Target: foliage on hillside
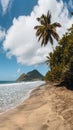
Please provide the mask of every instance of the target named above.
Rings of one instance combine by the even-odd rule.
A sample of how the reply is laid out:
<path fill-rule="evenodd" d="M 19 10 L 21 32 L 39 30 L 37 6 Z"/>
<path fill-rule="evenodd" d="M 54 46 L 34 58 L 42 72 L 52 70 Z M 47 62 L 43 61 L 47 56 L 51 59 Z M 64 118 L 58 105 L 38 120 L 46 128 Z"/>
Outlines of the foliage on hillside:
<path fill-rule="evenodd" d="M 25 74 L 23 72 L 22 76 L 21 74 L 17 80 L 18 82 L 23 81 L 31 81 L 44 80 L 44 76 L 38 71 L 37 70 L 33 70 Z"/>
<path fill-rule="evenodd" d="M 58 45 L 52 54 L 51 52 L 47 58 L 47 62 L 50 67 L 50 71 L 48 72 L 47 73 L 45 77 L 46 80 L 57 81 L 63 82 L 68 85 L 71 86 L 73 85 L 73 24 L 72 27 L 68 29 L 67 33 L 64 35 L 63 36 L 61 40 L 59 41 Z"/>

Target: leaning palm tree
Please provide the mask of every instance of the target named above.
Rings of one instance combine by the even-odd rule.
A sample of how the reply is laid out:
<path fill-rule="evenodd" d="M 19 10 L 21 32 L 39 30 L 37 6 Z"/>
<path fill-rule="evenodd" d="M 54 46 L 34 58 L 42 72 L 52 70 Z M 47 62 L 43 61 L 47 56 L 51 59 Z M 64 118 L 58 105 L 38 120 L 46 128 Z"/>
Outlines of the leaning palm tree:
<path fill-rule="evenodd" d="M 40 18 L 37 18 L 37 21 L 40 22 L 40 25 L 35 26 L 34 29 L 36 29 L 36 36 L 38 37 L 38 41 L 41 40 L 41 46 L 44 45 L 45 46 L 48 42 L 49 40 L 52 46 L 53 44 L 53 38 L 58 41 L 59 40 L 59 36 L 56 31 L 56 27 L 61 27 L 60 23 L 58 23 L 56 22 L 51 24 L 51 15 L 50 11 L 48 11 L 47 16 L 43 14 Z"/>

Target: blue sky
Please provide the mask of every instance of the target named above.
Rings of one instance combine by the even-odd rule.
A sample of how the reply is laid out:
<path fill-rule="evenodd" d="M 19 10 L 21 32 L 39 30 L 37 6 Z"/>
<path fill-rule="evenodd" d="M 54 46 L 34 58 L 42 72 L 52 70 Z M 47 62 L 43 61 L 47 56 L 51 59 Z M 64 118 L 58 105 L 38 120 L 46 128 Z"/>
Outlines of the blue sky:
<path fill-rule="evenodd" d="M 70 18 L 69 13 L 69 11 L 73 10 L 73 4 L 72 0 L 62 0 L 64 1 L 51 0 L 51 2 L 48 0 L 27 0 L 29 1 L 21 0 L 0 0 L 0 80 L 16 80 L 19 75 L 23 73 L 27 73 L 27 72 L 32 70 L 35 69 L 39 70 L 41 73 L 45 75 L 45 73 L 50 69 L 44 63 L 46 59 L 47 54 L 52 51 L 51 45 L 50 44 L 45 47 L 46 48 L 42 47 L 41 49 L 40 43 L 38 43 L 37 39 L 35 36 L 34 26 L 37 24 L 36 17 L 41 16 L 42 12 L 46 14 L 49 9 L 51 11 L 53 16 L 52 20 L 53 22 L 57 20 L 57 21 L 61 22 L 63 26 L 61 30 L 58 30 L 58 32 L 61 38 L 62 35 L 72 23 L 73 22 L 73 18 Z M 65 20 L 67 24 L 65 26 Z M 65 17 L 64 21 L 62 18 L 64 18 Z M 56 46 L 56 42 L 55 40 L 55 44 Z"/>

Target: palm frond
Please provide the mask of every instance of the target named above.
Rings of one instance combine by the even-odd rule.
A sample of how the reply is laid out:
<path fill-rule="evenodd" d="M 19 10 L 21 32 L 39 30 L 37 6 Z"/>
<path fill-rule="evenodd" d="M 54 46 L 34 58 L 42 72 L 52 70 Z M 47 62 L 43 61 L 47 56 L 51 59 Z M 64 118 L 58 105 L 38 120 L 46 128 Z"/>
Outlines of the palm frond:
<path fill-rule="evenodd" d="M 52 46 L 53 44 L 53 39 L 51 35 L 49 39 L 49 40 L 51 44 Z"/>
<path fill-rule="evenodd" d="M 46 56 L 47 60 L 46 59 L 46 64 L 49 65 L 50 63 L 50 57 L 48 56 Z"/>
<path fill-rule="evenodd" d="M 51 33 L 55 40 L 59 41 L 59 36 L 56 31 L 52 30 Z"/>
<path fill-rule="evenodd" d="M 38 18 L 36 18 L 39 23 L 40 19 L 39 16 Z"/>
<path fill-rule="evenodd" d="M 39 36 L 41 33 L 41 31 L 39 30 L 36 31 L 36 36 Z"/>
<path fill-rule="evenodd" d="M 47 32 L 45 32 L 44 37 L 44 46 L 46 46 L 46 44 L 47 44 L 49 40 L 49 36 Z"/>
<path fill-rule="evenodd" d="M 38 38 L 38 42 L 39 41 L 41 40 L 43 36 L 43 32 L 41 33 L 40 34 Z"/>
<path fill-rule="evenodd" d="M 50 57 L 48 56 L 45 57 L 49 60 Z"/>
<path fill-rule="evenodd" d="M 33 28 L 36 29 L 40 28 L 40 26 L 38 25 Z"/>
<path fill-rule="evenodd" d="M 44 44 L 44 37 L 42 37 L 41 46 L 45 45 Z"/>
<path fill-rule="evenodd" d="M 48 24 L 52 23 L 51 22 L 51 14 L 49 10 L 47 13 Z"/>
<path fill-rule="evenodd" d="M 61 24 L 56 22 L 52 24 L 51 25 L 52 28 L 61 27 Z"/>
<path fill-rule="evenodd" d="M 33 28 L 35 29 L 38 30 L 36 29 L 42 30 L 46 27 L 42 25 L 38 25 Z"/>

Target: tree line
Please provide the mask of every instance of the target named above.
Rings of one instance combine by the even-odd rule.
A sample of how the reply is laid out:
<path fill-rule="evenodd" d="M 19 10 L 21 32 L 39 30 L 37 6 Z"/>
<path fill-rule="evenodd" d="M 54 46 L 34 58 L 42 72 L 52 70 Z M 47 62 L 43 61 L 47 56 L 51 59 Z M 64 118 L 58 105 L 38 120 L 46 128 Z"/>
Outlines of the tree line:
<path fill-rule="evenodd" d="M 36 19 L 40 22 L 40 25 L 35 26 L 34 29 L 36 29 L 36 36 L 38 37 L 38 41 L 41 40 L 41 46 L 44 45 L 44 46 L 47 45 L 48 41 L 50 42 L 53 47 L 53 39 L 57 40 L 58 42 L 58 44 L 55 49 L 52 50 L 54 51 L 48 54 L 46 62 L 49 67 L 50 67 L 50 71 L 48 71 L 45 77 L 45 80 L 53 81 L 54 82 L 58 81 L 59 83 L 67 86 L 68 88 L 73 89 L 73 23 L 72 25 L 62 37 L 63 38 L 59 39 L 59 36 L 57 32 L 56 33 L 56 28 L 59 27 L 61 27 L 61 24 L 56 22 L 52 24 L 51 23 L 51 14 L 49 10 L 47 14 L 48 15 L 44 15 L 44 14 L 39 18 Z M 73 11 L 72 14 L 73 16 Z"/>

